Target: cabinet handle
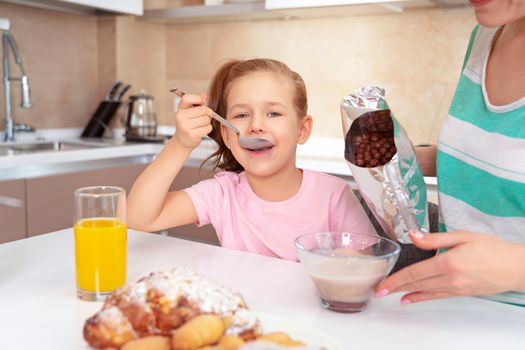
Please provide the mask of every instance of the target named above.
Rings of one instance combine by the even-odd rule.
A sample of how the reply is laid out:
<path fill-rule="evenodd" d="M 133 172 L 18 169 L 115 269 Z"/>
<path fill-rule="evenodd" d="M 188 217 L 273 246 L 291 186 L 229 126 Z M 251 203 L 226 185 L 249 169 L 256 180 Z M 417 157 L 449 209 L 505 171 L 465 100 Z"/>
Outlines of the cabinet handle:
<path fill-rule="evenodd" d="M 2 205 L 15 208 L 22 208 L 24 203 L 23 202 L 22 200 L 16 198 L 4 196 L 0 195 L 0 205 Z"/>

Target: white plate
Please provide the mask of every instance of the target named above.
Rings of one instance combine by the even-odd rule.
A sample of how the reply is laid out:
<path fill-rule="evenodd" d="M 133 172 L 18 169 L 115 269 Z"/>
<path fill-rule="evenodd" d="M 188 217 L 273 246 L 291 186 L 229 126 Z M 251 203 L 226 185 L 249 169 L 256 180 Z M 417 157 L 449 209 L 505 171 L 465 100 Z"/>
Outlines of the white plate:
<path fill-rule="evenodd" d="M 267 313 L 252 311 L 260 321 L 264 333 L 267 333 L 277 331 L 284 332 L 294 339 L 303 342 L 308 346 L 313 347 L 321 347 L 330 350 L 343 350 L 342 346 L 322 331 L 320 331 L 307 324 L 301 322 L 295 319 L 283 317 L 278 315 Z M 95 350 L 86 344 L 84 342 L 83 350 Z"/>
<path fill-rule="evenodd" d="M 329 336 L 323 332 L 318 330 L 307 324 L 295 319 L 284 317 L 278 315 L 253 311 L 260 321 L 264 333 L 267 333 L 275 331 L 279 331 L 284 332 L 291 336 L 293 340 L 298 340 L 312 347 L 323 347 L 329 350 L 343 350 L 342 346 Z"/>

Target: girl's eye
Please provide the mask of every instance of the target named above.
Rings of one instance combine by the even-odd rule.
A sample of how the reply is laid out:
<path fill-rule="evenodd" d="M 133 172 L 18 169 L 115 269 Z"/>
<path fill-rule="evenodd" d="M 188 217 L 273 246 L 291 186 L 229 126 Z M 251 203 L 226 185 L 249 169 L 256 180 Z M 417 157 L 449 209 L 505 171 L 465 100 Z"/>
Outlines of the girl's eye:
<path fill-rule="evenodd" d="M 267 115 L 270 117 L 278 117 L 282 115 L 281 113 L 277 112 L 269 112 Z"/>
<path fill-rule="evenodd" d="M 239 114 L 235 114 L 233 118 L 238 119 L 240 119 L 248 117 L 248 113 L 237 113 Z"/>

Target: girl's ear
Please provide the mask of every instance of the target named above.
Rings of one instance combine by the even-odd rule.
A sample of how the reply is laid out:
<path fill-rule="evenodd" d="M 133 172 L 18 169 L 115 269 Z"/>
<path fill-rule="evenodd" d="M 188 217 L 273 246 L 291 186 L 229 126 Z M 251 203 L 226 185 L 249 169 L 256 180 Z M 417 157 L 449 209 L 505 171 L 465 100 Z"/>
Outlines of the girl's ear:
<path fill-rule="evenodd" d="M 313 120 L 312 116 L 308 115 L 304 116 L 306 117 L 301 118 L 301 120 L 299 123 L 299 131 L 297 144 L 303 144 L 307 141 L 310 136 L 312 130 L 313 124 Z"/>
<path fill-rule="evenodd" d="M 220 130 L 222 138 L 224 143 L 228 149 L 231 149 L 230 144 L 230 140 L 225 126 L 221 124 L 220 125 Z"/>

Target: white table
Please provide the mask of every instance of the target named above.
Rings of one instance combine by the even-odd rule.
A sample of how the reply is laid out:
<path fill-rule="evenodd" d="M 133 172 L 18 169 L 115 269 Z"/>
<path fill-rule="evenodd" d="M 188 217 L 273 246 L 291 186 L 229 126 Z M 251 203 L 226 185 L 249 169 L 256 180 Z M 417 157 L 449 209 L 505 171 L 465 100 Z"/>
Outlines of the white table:
<path fill-rule="evenodd" d="M 423 349 L 427 350 L 462 349 L 524 349 L 525 309 L 474 298 L 457 298 L 402 306 L 399 302 L 400 295 L 395 295 L 379 300 L 374 300 L 366 311 L 356 314 L 342 314 L 324 310 L 318 302 L 314 286 L 304 272 L 300 264 L 167 237 L 130 231 L 128 243 L 128 281 L 133 281 L 153 271 L 167 270 L 177 266 L 186 267 L 239 290 L 252 310 L 285 322 L 281 323 L 295 329 L 314 330 L 331 338 L 343 349 Z M 80 301 L 75 295 L 74 250 L 72 228 L 53 233 L 0 245 L 0 349 L 87 349 L 82 336 L 82 328 L 86 319 L 100 309 L 101 303 Z"/>

